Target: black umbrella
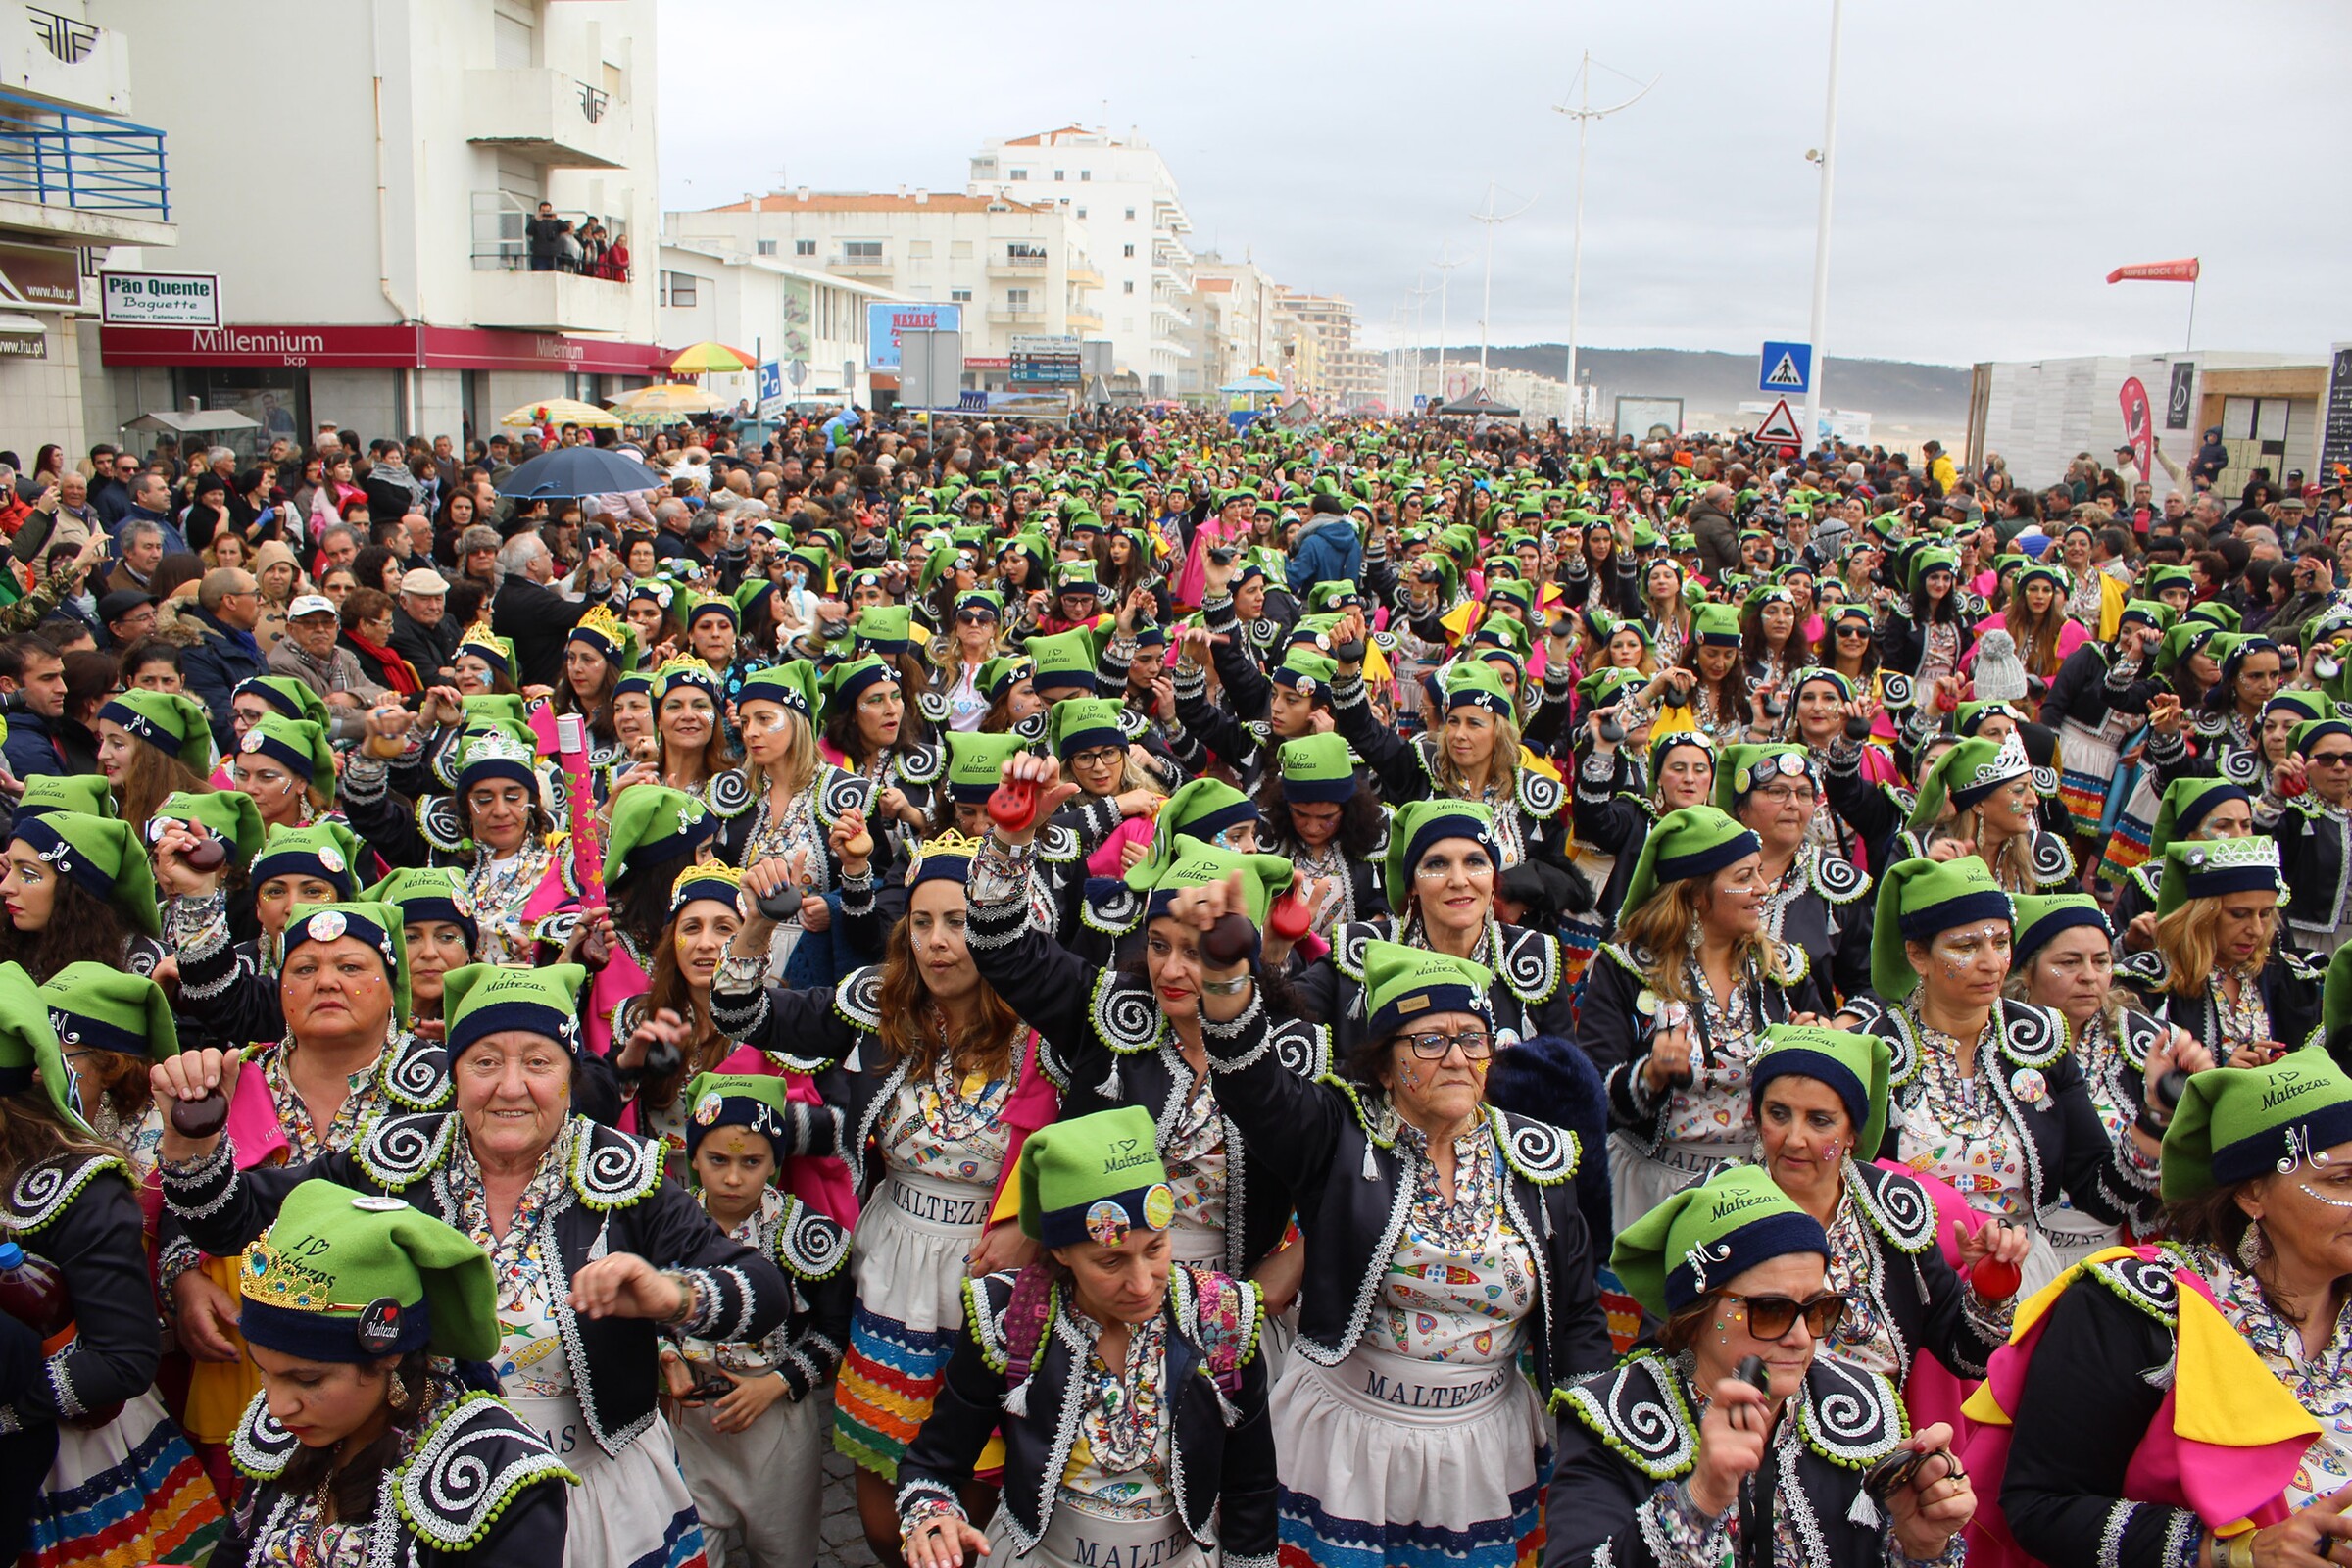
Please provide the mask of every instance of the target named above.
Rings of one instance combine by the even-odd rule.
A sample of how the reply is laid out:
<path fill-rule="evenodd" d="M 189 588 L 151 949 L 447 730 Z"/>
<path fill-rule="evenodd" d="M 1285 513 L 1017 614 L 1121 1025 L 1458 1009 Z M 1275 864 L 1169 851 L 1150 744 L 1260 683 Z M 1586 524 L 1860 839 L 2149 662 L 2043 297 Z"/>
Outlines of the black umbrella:
<path fill-rule="evenodd" d="M 571 445 L 539 455 L 514 467 L 497 488 L 499 495 L 519 500 L 555 500 L 604 494 L 636 492 L 662 488 L 667 483 L 662 476 L 635 460 L 605 449 Z"/>

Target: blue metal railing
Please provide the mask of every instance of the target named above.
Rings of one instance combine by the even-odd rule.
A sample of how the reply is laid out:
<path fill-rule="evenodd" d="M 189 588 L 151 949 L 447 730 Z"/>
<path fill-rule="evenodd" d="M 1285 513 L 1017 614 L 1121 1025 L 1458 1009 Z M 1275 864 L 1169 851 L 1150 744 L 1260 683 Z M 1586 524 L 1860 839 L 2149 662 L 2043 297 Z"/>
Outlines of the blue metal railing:
<path fill-rule="evenodd" d="M 0 92 L 0 198 L 163 221 L 171 220 L 164 132 L 132 122 L 64 108 L 12 93 Z"/>

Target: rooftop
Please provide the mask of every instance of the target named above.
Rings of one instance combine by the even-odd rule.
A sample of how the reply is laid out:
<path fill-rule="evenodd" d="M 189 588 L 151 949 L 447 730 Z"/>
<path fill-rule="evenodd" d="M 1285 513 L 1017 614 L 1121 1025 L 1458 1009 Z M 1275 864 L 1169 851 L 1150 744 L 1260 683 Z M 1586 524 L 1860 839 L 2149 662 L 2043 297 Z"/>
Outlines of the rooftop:
<path fill-rule="evenodd" d="M 926 210 L 958 213 L 1004 212 L 1044 213 L 1054 211 L 1052 203 L 1026 203 L 1004 197 L 946 192 L 906 191 L 896 193 L 845 192 L 813 192 L 804 188 L 797 191 L 773 191 L 764 196 L 749 196 L 742 202 L 698 210 L 708 212 L 775 212 L 802 211 L 884 213 Z"/>

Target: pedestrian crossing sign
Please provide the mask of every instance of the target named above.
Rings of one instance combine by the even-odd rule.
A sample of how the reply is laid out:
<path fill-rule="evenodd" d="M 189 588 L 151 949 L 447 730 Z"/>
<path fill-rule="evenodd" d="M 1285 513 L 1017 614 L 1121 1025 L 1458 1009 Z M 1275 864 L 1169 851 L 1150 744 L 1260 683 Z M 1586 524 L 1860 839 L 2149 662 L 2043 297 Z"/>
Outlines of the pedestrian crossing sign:
<path fill-rule="evenodd" d="M 1786 398 L 1779 400 L 1755 432 L 1755 439 L 1762 444 L 1800 447 L 1803 440 L 1800 426 Z"/>
<path fill-rule="evenodd" d="M 1763 345 L 1759 368 L 1759 391 L 1802 396 L 1810 391 L 1811 344 L 1796 342 L 1767 342 Z"/>

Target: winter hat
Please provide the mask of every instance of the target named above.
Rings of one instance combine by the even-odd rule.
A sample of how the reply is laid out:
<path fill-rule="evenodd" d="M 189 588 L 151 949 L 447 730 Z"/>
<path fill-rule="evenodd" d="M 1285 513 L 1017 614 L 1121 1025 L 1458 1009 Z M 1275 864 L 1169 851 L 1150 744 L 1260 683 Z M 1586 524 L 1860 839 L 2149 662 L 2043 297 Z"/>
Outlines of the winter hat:
<path fill-rule="evenodd" d="M 2322 1048 L 2307 1047 L 2289 1052 L 2268 1065 L 2245 1068 L 2217 1067 L 2192 1076 L 2163 1139 L 2161 1188 L 2164 1200 L 2171 1203 L 2308 1163 L 2315 1155 L 2352 1139 L 2352 1083 Z"/>
<path fill-rule="evenodd" d="M 1442 1013 L 1468 1013 L 1492 1021 L 1492 1009 L 1487 993 L 1494 973 L 1480 964 L 1426 949 L 1383 941 L 1366 942 L 1361 958 L 1367 1014 L 1366 1039 L 1390 1039 L 1418 1019 Z"/>
<path fill-rule="evenodd" d="M 1628 912 L 1639 908 L 1665 883 L 1709 876 L 1761 850 L 1759 837 L 1716 806 L 1697 806 L 1669 812 L 1650 829 L 1628 883 L 1621 907 Z"/>
<path fill-rule="evenodd" d="M 1999 787 L 2031 773 L 2032 764 L 2020 738 L 2014 732 L 1998 744 L 1984 738 L 1965 738 L 1938 758 L 1921 784 L 1915 808 L 1906 825 L 1916 833 L 1936 826 L 1947 798 L 1955 811 L 1969 809 L 1987 798 Z"/>
<path fill-rule="evenodd" d="M 2258 832 L 2245 837 L 2210 840 L 2176 841 L 2166 849 L 2156 907 L 2160 919 L 2192 899 L 2220 897 L 2235 893 L 2275 891 L 2279 904 L 2285 904 L 2289 893 L 2280 871 L 2278 840 Z"/>
<path fill-rule="evenodd" d="M 2217 808 L 2233 801 L 2251 804 L 2252 798 L 2246 790 L 2225 778 L 2213 776 L 2179 777 L 2165 788 L 2158 816 L 2150 837 L 2149 855 L 2160 859 L 2172 844 L 2180 840 L 2200 838 L 2199 828 Z"/>
<path fill-rule="evenodd" d="M 951 798 L 958 804 L 971 805 L 984 804 L 1000 784 L 1004 763 L 1023 751 L 1027 745 L 1019 735 L 1008 732 L 951 731 L 944 737 L 948 754 L 946 783 Z"/>
<path fill-rule="evenodd" d="M 169 998 L 152 978 L 94 961 L 80 961 L 66 966 L 38 989 L 61 1046 L 89 1047 L 126 1055 L 159 1060 L 177 1054 L 180 1046 Z"/>
<path fill-rule="evenodd" d="M 1494 832 L 1492 810 L 1485 805 L 1451 798 L 1430 797 L 1408 803 L 1396 812 L 1390 827 L 1384 869 L 1384 882 L 1391 908 L 1400 913 L 1407 907 L 1413 880 L 1421 860 L 1437 843 L 1449 839 L 1469 839 L 1485 851 L 1492 864 L 1499 871 L 1501 862 Z"/>
<path fill-rule="evenodd" d="M 2096 900 L 2087 894 L 2072 893 L 2052 895 L 2013 895 L 2012 972 L 2021 972 L 2043 947 L 2064 930 L 2077 927 L 2090 927 L 2112 937 L 2108 921 Z"/>
<path fill-rule="evenodd" d="M 289 676 L 254 676 L 240 682 L 234 689 L 234 696 L 251 695 L 266 703 L 281 717 L 304 720 L 324 725 L 329 715 L 323 698 L 306 683 Z"/>
<path fill-rule="evenodd" d="M 1140 1106 L 1128 1105 L 1054 1123 L 1030 1133 L 1023 1145 L 1018 1168 L 1019 1221 L 1023 1234 L 1049 1250 L 1085 1244 L 1118 1248 L 1134 1230 L 1164 1231 L 1173 1225 L 1177 1205 L 1156 1147 L 1156 1130 L 1151 1114 Z"/>
<path fill-rule="evenodd" d="M 1988 920 L 2013 921 L 2013 903 L 1980 856 L 1969 855 L 1945 862 L 1916 858 L 1895 863 L 1880 881 L 1871 947 L 1872 989 L 1889 1005 L 1907 998 L 1920 982 L 1906 955 L 1906 941 L 1930 943 L 1936 935 L 1962 925 Z"/>
<path fill-rule="evenodd" d="M 333 756 L 323 724 L 269 714 L 258 719 L 238 743 L 239 754 L 264 756 L 285 766 L 306 781 L 331 781 L 336 777 Z"/>
<path fill-rule="evenodd" d="M 349 828 L 338 822 L 320 822 L 302 827 L 272 826 L 250 867 L 250 881 L 255 888 L 275 877 L 306 876 L 329 883 L 338 899 L 350 899 L 357 885 L 354 867 L 362 852 L 360 842 Z"/>
<path fill-rule="evenodd" d="M 1981 635 L 1976 644 L 1976 658 L 1973 673 L 1973 690 L 1977 700 L 1989 702 L 2015 702 L 2024 700 L 2029 694 L 2028 672 L 2019 655 L 2014 637 L 2006 629 L 1994 628 Z"/>
<path fill-rule="evenodd" d="M 1352 752 L 1346 740 L 1335 732 L 1305 736 L 1284 742 L 1277 752 L 1284 800 L 1289 803 L 1343 803 L 1351 799 L 1358 790 Z"/>
<path fill-rule="evenodd" d="M 1055 757 L 1066 762 L 1081 752 L 1114 746 L 1124 752 L 1129 740 L 1120 725 L 1121 704 L 1109 699 L 1080 696 L 1056 703 L 1047 713 L 1048 741 Z"/>
<path fill-rule="evenodd" d="M 98 719 L 115 723 L 139 740 L 179 760 L 200 776 L 210 771 L 214 762 L 210 710 L 202 704 L 184 694 L 158 692 L 134 688 L 112 695 L 99 709 Z"/>
<path fill-rule="evenodd" d="M 364 901 L 387 905 L 399 909 L 404 925 L 445 920 L 461 927 L 469 954 L 479 946 L 479 934 L 475 907 L 462 872 L 452 867 L 400 867 L 360 895 Z"/>
<path fill-rule="evenodd" d="M 692 1107 L 686 1119 L 685 1138 L 689 1162 L 705 1136 L 723 1127 L 742 1126 L 768 1139 L 778 1167 L 797 1151 L 794 1119 L 788 1099 L 788 1081 L 782 1077 L 764 1074 L 723 1074 L 698 1073 L 687 1086 L 681 1103 Z"/>
<path fill-rule="evenodd" d="M 159 908 L 147 856 L 127 822 L 58 810 L 48 814 L 17 817 L 11 837 L 26 845 L 58 873 L 69 877 L 97 900 L 114 905 L 133 929 L 153 938 L 161 935 Z"/>
<path fill-rule="evenodd" d="M 693 856 L 701 845 L 719 836 L 720 823 L 700 798 L 662 785 L 640 784 L 622 791 L 614 798 L 606 848 L 606 877 L 608 888 L 638 872 L 658 874 L 676 861 Z"/>
<path fill-rule="evenodd" d="M 1751 1114 L 1760 1110 L 1762 1092 L 1771 1080 L 1788 1074 L 1823 1082 L 1839 1096 L 1854 1133 L 1853 1157 L 1866 1162 L 1876 1156 L 1884 1139 L 1887 1117 L 1890 1048 L 1885 1037 L 1797 1024 L 1769 1024 L 1764 1031 L 1764 1044 L 1751 1068 L 1750 1099 Z"/>
<path fill-rule="evenodd" d="M 405 1025 L 411 1016 L 411 996 L 407 969 L 403 911 L 388 904 L 352 900 L 333 904 L 296 906 L 290 912 L 282 939 L 283 956 L 289 964 L 298 947 L 310 942 L 328 943 L 348 936 L 371 948 L 381 958 L 393 990 L 397 1022 Z"/>
<path fill-rule="evenodd" d="M 239 1274 L 239 1332 L 250 1343 L 312 1361 L 364 1362 L 423 1350 L 465 1361 L 487 1361 L 500 1344 L 491 1260 L 481 1248 L 451 1226 L 396 1198 L 358 1194 L 323 1179 L 311 1179 L 290 1192 L 270 1228 L 245 1250 Z M 554 1472 L 562 1469 L 550 1454 L 537 1462 Z"/>
<path fill-rule="evenodd" d="M 17 819 L 62 811 L 110 819 L 120 816 L 110 784 L 103 774 L 41 774 L 24 780 L 24 789 L 14 809 Z M 234 792 L 251 807 L 251 797 Z"/>
<path fill-rule="evenodd" d="M 1611 1252 L 1611 1265 L 1631 1296 L 1662 1319 L 1757 1265 L 1789 1253 L 1812 1253 L 1827 1259 L 1831 1253 L 1825 1230 L 1757 1166 L 1737 1166 L 1724 1170 L 1705 1183 L 1675 1194 L 1619 1234 Z"/>
<path fill-rule="evenodd" d="M 578 1002 L 587 971 L 579 964 L 560 964 L 534 969 L 478 963 L 452 970 L 445 976 L 443 1007 L 448 1055 L 453 1065 L 466 1048 L 489 1036 L 508 1031 L 523 1031 L 548 1038 L 575 1056 L 581 1044 Z"/>
<path fill-rule="evenodd" d="M 807 660 L 793 660 L 780 664 L 762 667 L 746 676 L 737 698 L 738 709 L 753 701 L 770 701 L 800 714 L 804 720 L 811 720 L 818 708 L 818 676 L 814 665 Z"/>
<path fill-rule="evenodd" d="M 74 1103 L 76 1098 L 75 1079 L 65 1062 L 46 1001 L 22 965 L 12 961 L 0 964 L 0 1097 L 38 1090 L 62 1124 L 82 1134 L 90 1131 Z"/>
<path fill-rule="evenodd" d="M 222 840 L 230 850 L 231 862 L 241 870 L 248 867 L 263 843 L 263 825 L 252 796 L 236 790 L 210 790 L 201 792 L 176 791 L 166 797 L 150 819 L 148 829 L 151 843 L 159 822 L 172 822 L 200 827 L 212 836 Z"/>

